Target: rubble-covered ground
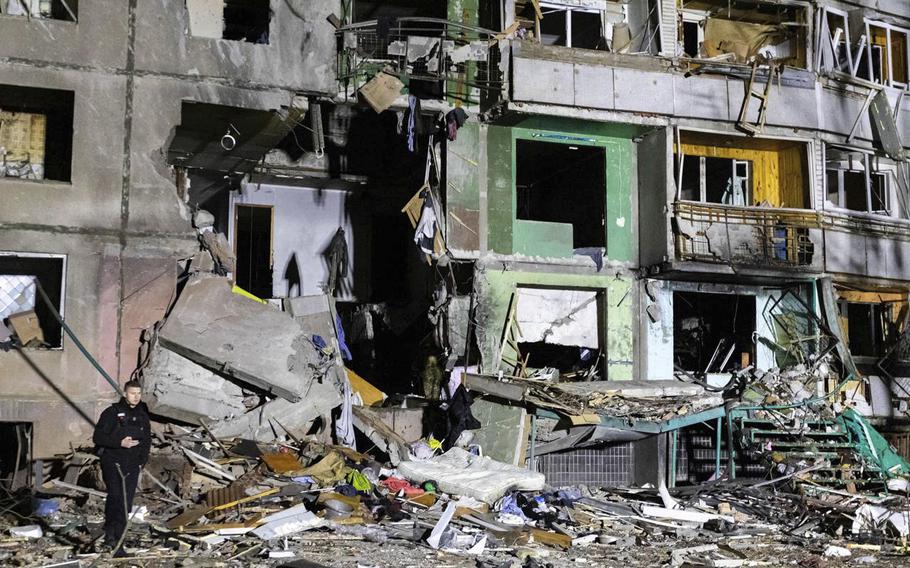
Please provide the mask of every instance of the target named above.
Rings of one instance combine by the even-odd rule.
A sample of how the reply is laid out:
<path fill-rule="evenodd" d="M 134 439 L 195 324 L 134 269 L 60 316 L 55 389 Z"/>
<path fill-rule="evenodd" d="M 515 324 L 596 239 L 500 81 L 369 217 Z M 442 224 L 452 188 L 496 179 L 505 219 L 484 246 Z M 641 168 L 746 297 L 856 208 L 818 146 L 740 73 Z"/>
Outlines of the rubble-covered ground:
<path fill-rule="evenodd" d="M 241 566 L 412 567 L 419 566 L 496 568 L 586 566 L 789 566 L 814 567 L 858 565 L 907 566 L 906 532 L 910 503 L 899 491 L 855 492 L 817 488 L 803 470 L 766 482 L 728 480 L 676 488 L 610 488 L 537 486 L 535 490 L 498 489 L 505 474 L 511 487 L 538 483 L 520 468 L 506 468 L 476 456 L 448 478 L 428 481 L 401 477 L 402 470 L 378 463 L 368 455 L 306 438 L 292 444 L 213 441 L 203 429 L 165 429 L 159 436 L 148 471 L 137 499 L 121 558 L 95 548 L 102 531 L 104 494 L 88 486 L 97 480 L 97 458 L 80 451 L 61 459 L 66 481 L 53 479 L 35 492 L 7 493 L 0 501 L 0 566 Z M 466 472 L 487 477 L 480 487 L 467 488 L 487 501 L 442 492 Z M 425 467 L 447 467 L 454 452 L 425 458 Z M 169 472 L 183 471 L 183 485 L 155 468 L 165 463 Z M 189 450 L 186 469 L 173 467 L 180 449 Z M 235 480 L 216 479 L 218 472 Z"/>

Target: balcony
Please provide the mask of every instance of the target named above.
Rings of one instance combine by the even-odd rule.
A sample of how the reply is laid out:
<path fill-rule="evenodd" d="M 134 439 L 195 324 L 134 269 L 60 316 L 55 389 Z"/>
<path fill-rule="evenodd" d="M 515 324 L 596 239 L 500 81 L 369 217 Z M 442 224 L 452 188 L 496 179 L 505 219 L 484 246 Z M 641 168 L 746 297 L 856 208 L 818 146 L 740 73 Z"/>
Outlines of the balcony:
<path fill-rule="evenodd" d="M 500 53 L 494 32 L 483 28 L 465 25 L 439 18 L 417 17 L 401 17 L 388 27 L 375 20 L 340 27 L 336 33 L 339 37 L 336 65 L 337 77 L 345 89 L 347 95 L 357 91 L 368 81 L 382 71 L 404 79 L 410 93 L 424 99 L 455 99 L 469 105 L 498 100 L 502 82 L 499 69 Z"/>
<path fill-rule="evenodd" d="M 819 271 L 823 268 L 822 241 L 822 215 L 817 211 L 768 207 L 749 207 L 678 201 L 673 204 L 673 223 L 676 260 L 725 264 L 730 266 L 810 271 Z"/>
<path fill-rule="evenodd" d="M 841 274 L 847 277 L 910 280 L 910 221 L 867 214 L 765 207 L 748 207 L 678 201 L 672 204 L 673 252 L 673 269 L 695 268 L 684 263 L 702 263 L 728 266 L 735 271 L 774 271 Z"/>

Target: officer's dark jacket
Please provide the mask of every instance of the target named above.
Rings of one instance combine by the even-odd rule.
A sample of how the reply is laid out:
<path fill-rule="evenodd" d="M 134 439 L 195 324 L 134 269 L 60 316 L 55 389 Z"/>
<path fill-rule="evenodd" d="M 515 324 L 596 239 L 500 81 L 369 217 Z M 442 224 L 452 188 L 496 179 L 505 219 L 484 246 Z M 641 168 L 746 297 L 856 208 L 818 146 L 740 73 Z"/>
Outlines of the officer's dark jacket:
<path fill-rule="evenodd" d="M 102 413 L 94 430 L 93 441 L 100 451 L 103 460 L 112 460 L 125 465 L 143 466 L 147 462 L 151 443 L 151 431 L 147 405 L 142 401 L 135 407 L 131 408 L 124 398 L 117 402 L 113 404 Z M 132 448 L 123 448 L 120 443 L 127 435 L 138 441 L 139 445 Z"/>

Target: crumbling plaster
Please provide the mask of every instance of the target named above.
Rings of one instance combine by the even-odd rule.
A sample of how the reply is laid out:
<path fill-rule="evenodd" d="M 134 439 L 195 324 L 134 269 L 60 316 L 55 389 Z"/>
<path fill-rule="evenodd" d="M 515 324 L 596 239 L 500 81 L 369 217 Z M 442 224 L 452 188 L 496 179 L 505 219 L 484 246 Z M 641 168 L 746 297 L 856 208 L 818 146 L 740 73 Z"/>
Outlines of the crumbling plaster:
<path fill-rule="evenodd" d="M 271 0 L 270 44 L 256 44 L 240 41 L 195 37 L 189 33 L 189 22 L 185 0 L 154 0 L 137 2 L 137 41 L 136 68 L 142 72 L 180 76 L 213 82 L 225 82 L 253 87 L 279 88 L 316 93 L 331 93 L 335 91 L 335 29 L 325 20 L 330 13 L 340 13 L 340 2 L 334 0 L 315 2 L 308 0 Z"/>

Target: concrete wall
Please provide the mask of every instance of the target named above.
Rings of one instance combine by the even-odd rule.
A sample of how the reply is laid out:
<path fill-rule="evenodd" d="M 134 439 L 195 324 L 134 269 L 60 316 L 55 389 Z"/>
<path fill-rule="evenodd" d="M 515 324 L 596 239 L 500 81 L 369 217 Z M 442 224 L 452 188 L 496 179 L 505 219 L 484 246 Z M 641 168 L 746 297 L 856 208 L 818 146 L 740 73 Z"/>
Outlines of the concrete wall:
<path fill-rule="evenodd" d="M 174 291 L 177 259 L 191 255 L 197 246 L 187 209 L 177 191 L 164 156 L 184 99 L 259 109 L 272 109 L 288 104 L 297 92 L 332 94 L 334 87 L 334 31 L 324 18 L 337 9 L 338 2 L 273 1 L 271 44 L 267 45 L 189 37 L 184 0 L 80 0 L 78 23 L 0 15 L 0 83 L 74 91 L 72 182 L 0 180 L 0 250 L 67 254 L 66 321 L 109 374 L 124 381 L 136 366 L 140 333 L 162 317 Z M 67 450 L 70 442 L 80 443 L 91 432 L 91 423 L 115 394 L 67 337 L 61 350 L 0 353 L 0 419 L 35 422 L 34 456 L 43 457 Z"/>
<path fill-rule="evenodd" d="M 229 237 L 230 243 L 235 243 L 235 209 L 238 204 L 272 205 L 274 214 L 273 239 L 273 297 L 287 297 L 289 283 L 285 275 L 292 258 L 296 259 L 301 279 L 299 291 L 294 287 L 293 296 L 322 294 L 328 278 L 328 266 L 324 254 L 338 227 L 344 227 L 348 243 L 348 275 L 340 283 L 337 299 L 347 301 L 365 300 L 368 295 L 370 267 L 368 256 L 363 256 L 353 247 L 355 230 L 368 235 L 364 237 L 369 241 L 370 219 L 355 193 L 343 190 L 247 183 L 243 185 L 242 193 L 232 193 Z"/>
<path fill-rule="evenodd" d="M 541 104 L 575 108 L 578 116 L 589 110 L 610 111 L 732 123 L 738 121 L 748 78 L 706 74 L 686 76 L 679 72 L 669 72 L 657 59 L 640 56 L 624 56 L 600 52 L 538 45 L 533 42 L 515 40 L 513 46 L 511 101 L 520 103 Z M 780 87 L 776 83 L 770 94 L 766 120 L 767 128 L 778 126 L 790 129 L 819 130 L 846 137 L 850 132 L 865 100 L 865 93 L 858 89 L 817 81 L 811 72 L 786 69 Z M 910 145 L 910 101 L 902 100 L 896 120 L 906 146 Z M 868 113 L 864 113 L 853 136 L 858 140 L 872 141 L 872 131 Z M 892 109 L 897 102 L 899 90 L 886 89 Z M 758 100 L 752 99 L 750 121 L 757 116 Z M 630 115 L 629 122 L 637 122 Z"/>
<path fill-rule="evenodd" d="M 646 231 L 641 231 L 638 245 L 640 266 L 649 266 L 663 262 L 672 256 L 673 245 L 668 208 L 675 192 L 673 185 L 673 177 L 672 130 L 665 128 L 659 128 L 645 135 L 637 145 L 639 220 L 639 227 L 647 227 Z"/>
<path fill-rule="evenodd" d="M 824 230 L 824 239 L 826 254 L 825 268 L 827 272 L 881 278 L 895 280 L 910 280 L 910 239 L 902 238 L 884 238 L 879 236 L 859 234 L 844 231 Z M 910 236 L 910 223 L 905 229 Z"/>

